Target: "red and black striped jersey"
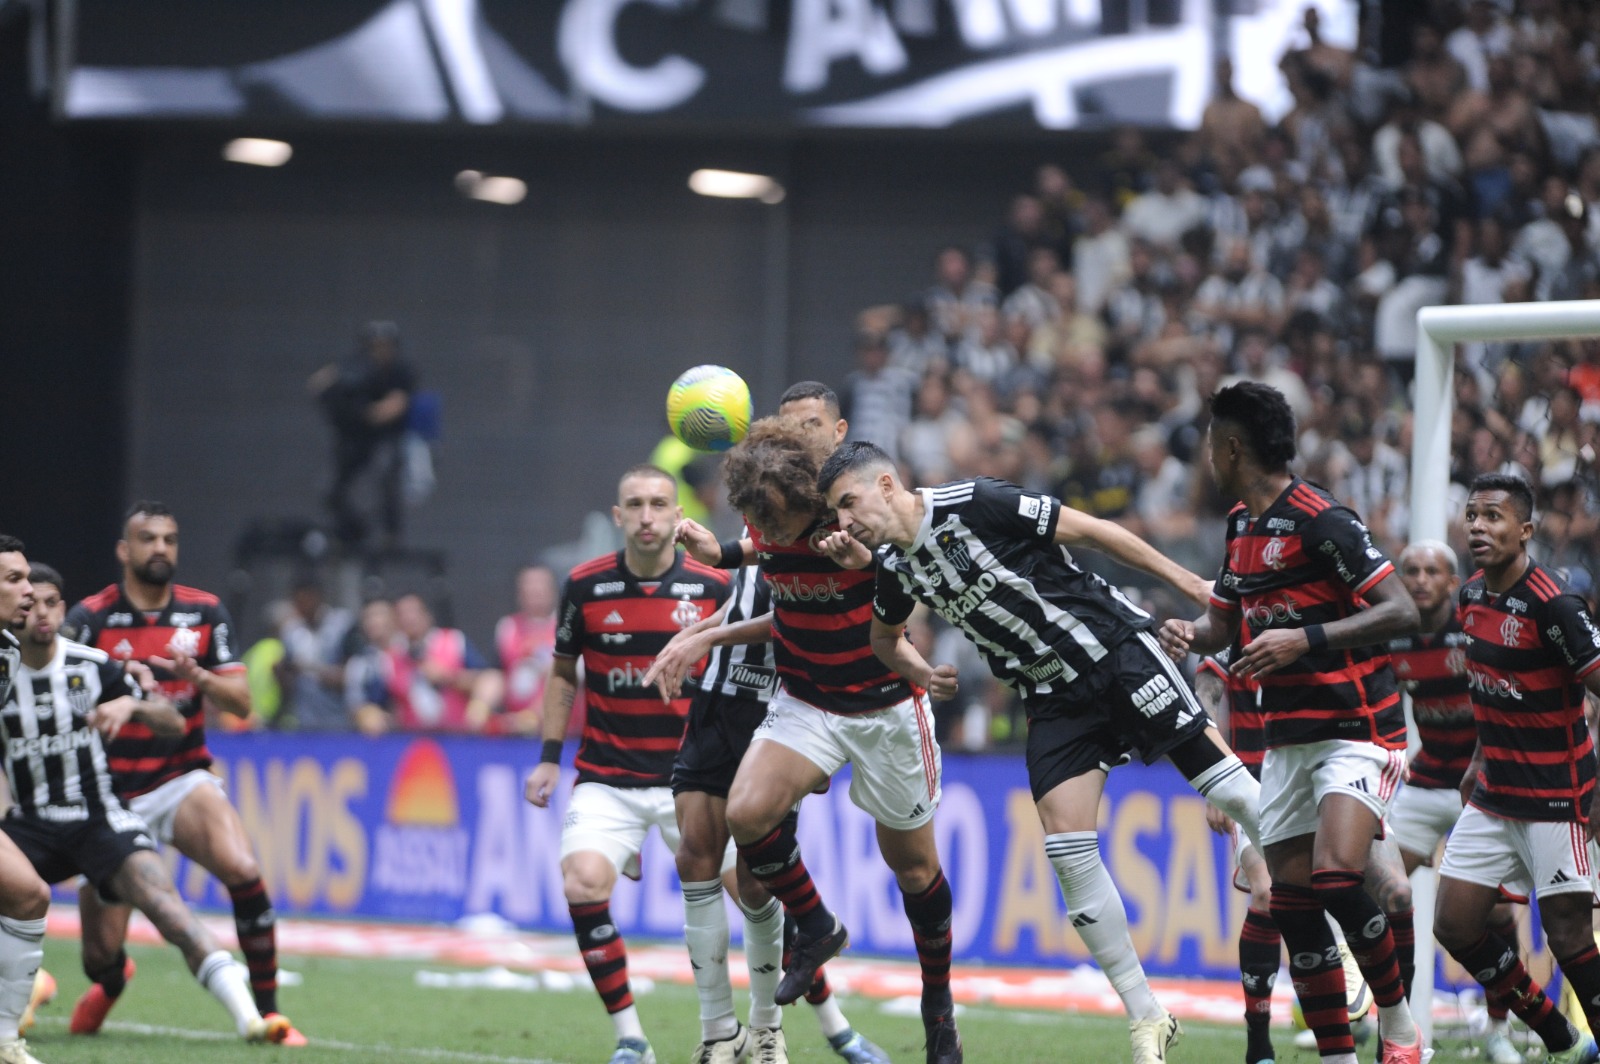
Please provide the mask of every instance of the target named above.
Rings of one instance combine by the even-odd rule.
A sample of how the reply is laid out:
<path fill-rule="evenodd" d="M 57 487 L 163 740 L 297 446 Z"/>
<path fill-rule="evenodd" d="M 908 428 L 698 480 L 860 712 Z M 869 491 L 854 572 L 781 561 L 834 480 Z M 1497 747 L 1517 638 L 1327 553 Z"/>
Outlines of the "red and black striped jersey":
<path fill-rule="evenodd" d="M 1408 785 L 1423 788 L 1458 788 L 1470 762 L 1477 742 L 1477 730 L 1467 687 L 1465 647 L 1468 639 L 1453 615 L 1442 630 L 1391 641 L 1388 646 L 1392 667 L 1402 688 L 1409 693 L 1421 748 L 1411 762 Z"/>
<path fill-rule="evenodd" d="M 1467 637 L 1467 683 L 1485 763 L 1469 802 L 1485 811 L 1506 818 L 1534 821 L 1587 821 L 1589 798 L 1596 781 L 1595 750 L 1584 716 L 1585 688 L 1582 679 L 1600 666 L 1600 633 L 1581 598 L 1568 590 L 1564 580 L 1530 560 L 1527 570 L 1509 590 L 1499 596 L 1488 591 L 1481 570 L 1462 587 L 1459 599 L 1461 623 Z"/>
<path fill-rule="evenodd" d="M 1238 653 L 1238 643 L 1202 659 L 1198 670 L 1211 673 L 1221 679 L 1228 707 L 1229 724 L 1228 744 L 1253 776 L 1259 780 L 1266 747 L 1266 728 L 1260 702 L 1260 686 L 1253 677 L 1236 675 L 1231 672 L 1231 665 Z"/>
<path fill-rule="evenodd" d="M 817 526 L 789 547 L 771 544 L 752 529 L 751 536 L 772 597 L 775 663 L 782 685 L 790 694 L 808 704 L 833 713 L 847 714 L 878 711 L 913 697 L 912 684 L 882 665 L 869 644 L 876 582 L 876 564 L 860 570 L 844 569 L 816 550 L 816 543 L 839 527 L 836 521 Z"/>
<path fill-rule="evenodd" d="M 586 718 L 575 762 L 579 782 L 599 782 L 621 787 L 652 787 L 669 785 L 673 762 L 683 737 L 695 683 L 686 684 L 682 696 L 665 705 L 655 688 L 642 685 L 645 672 L 673 635 L 715 612 L 728 597 L 729 573 L 702 565 L 678 551 L 672 566 L 658 578 L 643 580 L 628 570 L 622 550 L 590 560 L 572 569 L 562 593 L 554 654 L 583 661 Z M 694 668 L 696 678 L 704 666 L 703 661 Z"/>
<path fill-rule="evenodd" d="M 158 611 L 142 611 L 128 600 L 120 584 L 114 584 L 76 604 L 69 612 L 61 632 L 67 637 L 106 652 L 112 659 L 148 661 L 152 657 L 170 657 L 174 646 L 189 654 L 203 667 L 220 674 L 243 672 L 245 667 L 234 652 L 231 616 L 216 596 L 188 586 L 172 585 L 168 603 Z M 151 665 L 163 692 L 185 717 L 185 733 L 175 738 L 158 737 L 138 720 L 128 721 L 106 748 L 116 794 L 124 799 L 143 794 L 188 771 L 207 768 L 213 763 L 205 739 L 203 706 L 195 686 Z"/>
<path fill-rule="evenodd" d="M 1270 628 L 1302 628 L 1346 618 L 1366 608 L 1362 595 L 1395 570 L 1355 513 L 1322 489 L 1296 477 L 1264 513 L 1253 519 L 1241 503 L 1228 516 L 1225 560 L 1211 595 L 1213 604 L 1242 618 L 1241 648 Z M 1393 750 L 1405 747 L 1407 734 L 1397 686 L 1384 646 L 1311 651 L 1260 680 L 1267 748 L 1332 740 L 1368 741 Z"/>

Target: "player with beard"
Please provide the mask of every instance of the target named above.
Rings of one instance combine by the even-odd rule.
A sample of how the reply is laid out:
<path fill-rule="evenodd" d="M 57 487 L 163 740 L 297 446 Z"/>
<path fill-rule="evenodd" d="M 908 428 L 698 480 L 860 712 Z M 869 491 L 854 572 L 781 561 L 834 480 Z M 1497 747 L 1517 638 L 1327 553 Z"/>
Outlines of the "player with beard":
<path fill-rule="evenodd" d="M 179 896 L 144 822 L 115 797 L 103 743 L 134 722 L 163 738 L 182 735 L 185 722 L 175 706 L 159 695 L 148 698 L 127 670 L 104 653 L 58 636 L 65 612 L 60 575 L 37 562 L 30 569 L 36 597 L 22 631 L 21 664 L 8 698 L 0 704 L 0 737 L 5 743 L 4 769 L 14 802 L 0 829 L 22 849 L 42 878 L 53 883 L 81 874 L 100 895 L 137 907 L 181 953 L 198 982 L 228 1010 L 241 1037 L 253 1042 L 280 1042 L 291 1028 L 286 1017 L 262 1018 L 252 998 L 246 969 L 218 944 Z"/>
<path fill-rule="evenodd" d="M 626 947 L 609 907 L 619 874 L 638 879 L 640 850 L 653 827 L 674 853 L 681 844 L 674 800 L 669 785 L 689 710 L 688 696 L 661 703 L 645 676 L 651 663 L 671 635 L 696 624 L 725 604 L 730 580 L 725 573 L 702 565 L 676 549 L 673 532 L 682 515 L 676 479 L 662 469 L 645 463 L 628 469 L 619 480 L 612 518 L 623 534 L 624 548 L 574 566 L 561 592 L 553 666 L 544 694 L 543 745 L 539 764 L 525 781 L 525 798 L 538 807 L 548 807 L 559 780 L 563 742 L 577 691 L 579 658 L 586 669 L 584 734 L 575 759 L 578 774 L 562 827 L 560 857 L 563 887 L 582 959 L 611 1021 L 617 1043 L 610 1064 L 654 1064 L 656 1057 L 645 1035 L 631 992 Z M 732 864 L 731 853 L 722 854 L 715 877 Z"/>
<path fill-rule="evenodd" d="M 1594 1032 L 1600 1029 L 1600 957 L 1592 923 L 1593 893 L 1591 859 L 1598 801 L 1595 748 L 1585 717 L 1585 696 L 1600 695 L 1600 632 L 1584 601 L 1559 575 L 1532 560 L 1526 549 L 1535 532 L 1533 491 L 1519 476 L 1498 473 L 1479 475 L 1470 486 L 1464 522 L 1471 556 L 1480 569 L 1461 588 L 1458 601 L 1462 628 L 1467 637 L 1466 675 L 1477 728 L 1477 745 L 1460 787 L 1466 805 L 1449 836 L 1440 869 L 1435 934 L 1440 944 L 1484 986 L 1488 996 L 1505 1002 L 1544 1041 L 1551 1064 L 1592 1064 L 1600 1055 L 1593 1037 L 1580 1036 L 1523 968 L 1516 946 L 1491 927 L 1491 914 L 1503 896 L 1536 897 L 1546 941 Z"/>
<path fill-rule="evenodd" d="M 19 1031 L 43 957 L 42 943 L 50 897 L 49 888 L 17 845 L 0 832 L 0 1064 L 41 1064 L 29 1051 Z M 21 540 L 0 534 L 0 704 L 4 704 L 21 669 L 21 651 L 13 630 L 22 628 L 35 599 Z"/>
<path fill-rule="evenodd" d="M 141 500 L 129 508 L 116 552 L 124 578 L 72 607 L 61 633 L 104 652 L 117 661 L 142 661 L 154 671 L 162 691 L 184 715 L 185 728 L 178 737 L 160 737 L 141 721 L 130 721 L 106 747 L 117 797 L 148 824 L 158 840 L 169 843 L 215 876 L 230 893 L 239 943 L 248 963 L 256 1007 L 269 1020 L 278 1015 L 275 915 L 244 825 L 226 796 L 205 742 L 204 705 L 243 719 L 251 715 L 251 702 L 243 665 L 235 654 L 231 619 L 216 595 L 174 583 L 179 553 L 179 526 L 171 511 L 161 503 Z M 106 904 L 92 887 L 80 887 L 84 969 L 92 984 L 75 1006 L 69 1030 L 82 1034 L 97 1032 L 136 968 L 123 949 L 131 910 L 126 904 Z M 305 1045 L 305 1036 L 290 1026 L 281 1041 L 286 1045 Z"/>

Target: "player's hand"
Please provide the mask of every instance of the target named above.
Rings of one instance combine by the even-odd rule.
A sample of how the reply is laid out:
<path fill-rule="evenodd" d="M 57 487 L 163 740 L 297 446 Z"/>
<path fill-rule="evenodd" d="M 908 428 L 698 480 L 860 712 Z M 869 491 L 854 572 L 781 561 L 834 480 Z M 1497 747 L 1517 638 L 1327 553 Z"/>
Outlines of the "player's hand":
<path fill-rule="evenodd" d="M 864 569 L 871 565 L 873 558 L 871 550 L 854 539 L 847 531 L 838 530 L 823 538 L 817 545 L 818 551 L 839 566 L 848 569 Z"/>
<path fill-rule="evenodd" d="M 1219 808 L 1208 801 L 1206 805 L 1206 818 L 1208 826 L 1218 835 L 1231 836 L 1235 827 L 1235 822 Z"/>
<path fill-rule="evenodd" d="M 135 681 L 146 694 L 154 694 L 160 691 L 158 682 L 149 666 L 142 661 L 130 660 L 123 662 L 125 673 Z"/>
<path fill-rule="evenodd" d="M 1162 648 L 1173 661 L 1180 662 L 1187 656 L 1191 644 L 1195 637 L 1195 622 L 1175 618 L 1164 621 L 1157 633 L 1158 640 Z"/>
<path fill-rule="evenodd" d="M 943 701 L 954 698 L 959 691 L 958 670 L 953 664 L 941 664 L 932 669 L 925 685 L 930 698 L 934 700 Z"/>
<path fill-rule="evenodd" d="M 683 684 L 698 662 L 709 652 L 711 645 L 708 632 L 693 633 L 681 631 L 671 638 L 668 643 L 652 662 L 641 681 L 643 686 L 655 686 L 660 694 L 664 703 L 669 703 L 680 696 Z"/>
<path fill-rule="evenodd" d="M 1302 629 L 1268 629 L 1257 636 L 1246 646 L 1230 670 L 1234 675 L 1257 678 L 1273 673 L 1303 656 L 1309 649 L 1309 641 Z"/>
<path fill-rule="evenodd" d="M 105 741 L 110 742 L 132 717 L 137 704 L 136 700 L 130 696 L 123 696 L 93 707 L 87 717 L 89 724 L 97 730 Z"/>
<path fill-rule="evenodd" d="M 560 777 L 560 766 L 552 762 L 542 762 L 528 776 L 525 783 L 525 799 L 539 808 L 547 808 Z"/>
<path fill-rule="evenodd" d="M 147 662 L 152 666 L 168 671 L 180 680 L 198 685 L 200 674 L 206 671 L 192 655 L 170 643 L 167 648 L 172 655 L 169 659 L 151 655 Z"/>
<path fill-rule="evenodd" d="M 686 518 L 678 522 L 674 530 L 674 540 L 685 547 L 689 555 L 703 564 L 715 566 L 721 562 L 721 550 L 720 543 L 712 532 L 694 520 Z"/>

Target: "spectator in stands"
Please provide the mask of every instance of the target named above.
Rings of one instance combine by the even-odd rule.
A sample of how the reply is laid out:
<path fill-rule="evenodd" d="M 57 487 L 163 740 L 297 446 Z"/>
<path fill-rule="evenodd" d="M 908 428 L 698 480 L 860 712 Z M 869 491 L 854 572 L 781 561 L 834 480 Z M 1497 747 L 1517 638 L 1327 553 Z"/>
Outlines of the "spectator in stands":
<path fill-rule="evenodd" d="M 1188 183 L 1174 161 L 1167 159 L 1156 164 L 1154 188 L 1131 200 L 1124 212 L 1122 222 L 1125 230 L 1132 237 L 1166 250 L 1176 248 L 1181 237 L 1206 221 L 1207 209 L 1205 201 Z"/>
<path fill-rule="evenodd" d="M 350 611 L 327 603 L 321 582 L 309 573 L 296 581 L 290 597 L 290 612 L 279 633 L 286 653 L 281 667 L 289 694 L 288 711 L 299 728 L 306 730 L 345 730 L 351 726 L 351 719 L 345 705 L 344 690 L 344 650 L 353 621 Z"/>
<path fill-rule="evenodd" d="M 1380 437 L 1374 424 L 1352 403 L 1346 407 L 1337 445 L 1333 447 L 1326 471 L 1330 491 L 1337 498 L 1364 516 L 1367 524 L 1382 549 L 1388 551 L 1391 546 L 1404 547 L 1409 535 L 1409 483 L 1407 458 Z"/>
<path fill-rule="evenodd" d="M 379 513 L 387 548 L 399 543 L 402 515 L 403 434 L 417 379 L 411 364 L 401 356 L 399 329 L 390 321 L 368 322 L 359 335 L 356 351 L 348 358 L 318 370 L 307 384 L 335 430 L 335 476 L 325 502 L 334 516 L 336 534 L 347 544 L 360 545 L 368 538 L 369 522 L 351 497 L 360 478 L 369 468 L 375 471 L 380 502 Z"/>
<path fill-rule="evenodd" d="M 933 372 L 923 377 L 918 390 L 913 418 L 902 432 L 899 440 L 898 453 L 908 475 L 908 483 L 923 485 L 940 484 L 955 477 L 952 459 L 952 444 L 964 452 L 970 450 L 970 428 L 966 419 L 953 403 L 947 378 L 943 373 Z"/>
<path fill-rule="evenodd" d="M 926 294 L 924 302 L 936 330 L 952 344 L 970 333 L 977 312 L 985 308 L 992 309 L 998 305 L 999 299 L 994 287 L 975 277 L 971 258 L 965 248 L 950 244 L 939 251 L 936 258 L 936 281 Z"/>
<path fill-rule="evenodd" d="M 901 432 L 910 423 L 914 396 L 919 382 L 914 374 L 890 363 L 887 345 L 883 336 L 874 332 L 857 336 L 856 349 L 858 368 L 846 377 L 839 394 L 841 415 L 849 422 L 850 438 L 877 441 L 898 461 L 897 447 Z M 987 308 L 981 313 L 994 318 L 993 308 Z"/>
<path fill-rule="evenodd" d="M 1009 294 L 1001 305 L 1004 318 L 1024 321 L 1031 330 L 1060 315 L 1061 308 L 1052 292 L 1052 279 L 1062 272 L 1058 254 L 1052 247 L 1040 246 L 1031 249 L 1027 259 L 1027 280 Z"/>
<path fill-rule="evenodd" d="M 1235 237 L 1225 245 L 1219 267 L 1200 284 L 1193 297 L 1192 312 L 1204 323 L 1221 347 L 1232 347 L 1235 334 L 1244 329 L 1258 330 L 1275 336 L 1286 316 L 1284 290 L 1281 283 L 1252 258 L 1252 248 L 1245 239 Z"/>
<path fill-rule="evenodd" d="M 1079 309 L 1081 305 L 1077 297 L 1078 281 L 1072 273 L 1060 270 L 1049 279 L 1049 296 L 1057 312 L 1054 317 L 1039 324 L 1031 331 L 1027 343 L 1027 361 L 1036 368 L 1046 372 L 1052 370 L 1064 353 L 1074 347 L 1104 347 L 1109 337 L 1102 317 Z"/>
<path fill-rule="evenodd" d="M 500 618 L 495 627 L 495 646 L 505 685 L 502 713 L 492 721 L 492 730 L 519 735 L 537 735 L 542 727 L 542 698 L 554 654 L 558 585 L 553 571 L 545 565 L 528 565 L 519 570 L 516 577 L 516 612 Z"/>
<path fill-rule="evenodd" d="M 1411 92 L 1400 99 L 1421 118 L 1432 119 L 1442 118 L 1466 86 L 1466 74 L 1458 61 L 1445 50 L 1439 28 L 1429 20 L 1418 21 L 1413 32 L 1412 58 L 1405 68 L 1405 81 Z"/>
<path fill-rule="evenodd" d="M 1047 246 L 1048 242 L 1044 229 L 1045 215 L 1043 206 L 1037 197 L 1029 194 L 1021 194 L 1014 197 L 1005 223 L 995 235 L 994 252 L 999 293 L 1003 297 L 1008 296 L 1030 280 L 1030 256 L 1035 249 Z"/>
<path fill-rule="evenodd" d="M 389 703 L 396 727 L 408 731 L 483 731 L 504 690 L 501 676 L 460 630 L 437 626 L 432 610 L 418 593 L 407 593 L 395 601 L 395 618 L 401 638 L 389 650 Z"/>
<path fill-rule="evenodd" d="M 1271 334 L 1259 325 L 1248 325 L 1239 330 L 1233 349 L 1233 360 L 1235 371 L 1221 382 L 1224 387 L 1242 380 L 1250 380 L 1271 385 L 1285 396 L 1298 421 L 1304 419 L 1310 412 L 1312 399 L 1302 377 L 1284 365 L 1283 353 L 1275 349 L 1271 342 Z"/>
<path fill-rule="evenodd" d="M 920 296 L 902 305 L 898 319 L 891 326 L 887 336 L 891 364 L 914 374 L 919 377 L 933 369 L 943 370 L 948 363 L 949 349 L 944 335 L 931 327 L 928 311 Z"/>
<path fill-rule="evenodd" d="M 368 600 L 362 607 L 358 624 L 347 641 L 344 676 L 346 709 L 358 730 L 367 735 L 382 734 L 392 728 L 392 718 L 389 712 L 391 671 L 390 651 L 399 638 L 393 601 L 379 597 Z"/>
<path fill-rule="evenodd" d="M 1489 66 L 1492 58 L 1506 56 L 1512 44 L 1512 31 L 1493 0 L 1468 0 L 1465 23 L 1446 36 L 1444 43 L 1446 51 L 1460 64 L 1467 84 L 1472 90 L 1485 91 L 1490 87 Z"/>
<path fill-rule="evenodd" d="M 1198 139 L 1203 152 L 1216 168 L 1227 174 L 1236 174 L 1258 158 L 1268 129 L 1258 107 L 1237 95 L 1233 84 L 1234 72 L 1231 60 L 1225 56 L 1218 59 L 1214 66 L 1212 99 L 1203 112 Z"/>
<path fill-rule="evenodd" d="M 1044 213 L 1040 235 L 1042 243 L 1056 252 L 1059 260 L 1064 264 L 1070 262 L 1073 242 L 1078 226 L 1078 216 L 1084 205 L 1084 196 L 1065 169 L 1056 164 L 1045 164 L 1036 169 L 1035 192 Z"/>
<path fill-rule="evenodd" d="M 1108 297 L 1130 274 L 1130 248 L 1126 234 L 1115 226 L 1110 207 L 1105 199 L 1091 196 L 1085 203 L 1083 213 L 1083 232 L 1074 240 L 1072 253 L 1073 273 L 1077 283 L 1078 308 L 1086 314 L 1100 315 Z"/>
<path fill-rule="evenodd" d="M 952 361 L 955 367 L 986 386 L 993 387 L 1006 378 L 1020 362 L 1020 353 L 1013 347 L 1003 328 L 1003 321 L 995 306 L 983 306 L 974 311 L 972 333 L 955 345 Z"/>

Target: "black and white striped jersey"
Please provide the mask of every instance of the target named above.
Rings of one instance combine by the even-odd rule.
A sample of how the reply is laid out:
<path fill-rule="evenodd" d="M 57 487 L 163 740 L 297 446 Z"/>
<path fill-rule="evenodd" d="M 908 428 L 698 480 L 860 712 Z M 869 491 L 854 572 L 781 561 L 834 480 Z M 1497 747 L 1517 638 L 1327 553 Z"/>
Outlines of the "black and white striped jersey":
<path fill-rule="evenodd" d="M 5 702 L 20 665 L 20 651 L 18 642 L 14 634 L 8 630 L 0 627 L 0 705 Z"/>
<path fill-rule="evenodd" d="M 751 644 L 713 647 L 700 682 L 702 690 L 728 696 L 768 702 L 776 687 L 777 675 L 772 641 Z M 726 626 L 768 614 L 772 608 L 770 588 L 765 577 L 756 565 L 748 565 L 734 571 L 727 611 L 721 624 Z"/>
<path fill-rule="evenodd" d="M 105 652 L 58 637 L 56 654 L 47 666 L 37 671 L 19 663 L 11 691 L 0 711 L 0 733 L 5 743 L 5 771 L 17 806 L 24 815 L 52 820 L 83 820 L 120 811 L 101 739 L 89 718 L 95 706 L 125 695 L 143 697 L 138 685 Z"/>
<path fill-rule="evenodd" d="M 920 489 L 926 511 L 915 540 L 906 550 L 890 545 L 880 549 L 874 612 L 883 623 L 904 624 L 919 600 L 971 638 L 998 679 L 1022 693 L 1026 703 L 1047 696 L 1051 702 L 1080 702 L 1106 691 L 1113 677 L 1097 665 L 1109 656 L 1108 647 L 1152 626 L 1152 619 L 1102 578 L 1078 567 L 1067 550 L 1053 542 L 1062 504 L 1057 500 L 990 477 Z"/>

